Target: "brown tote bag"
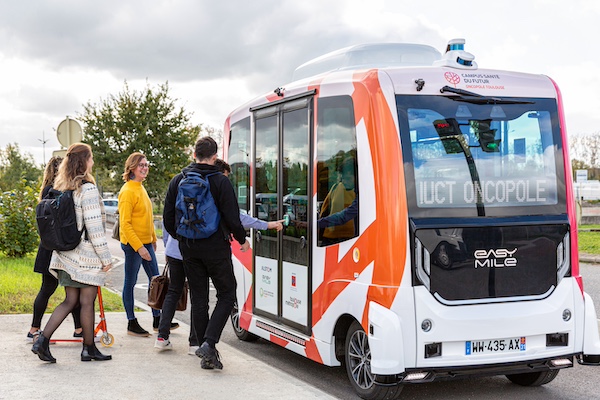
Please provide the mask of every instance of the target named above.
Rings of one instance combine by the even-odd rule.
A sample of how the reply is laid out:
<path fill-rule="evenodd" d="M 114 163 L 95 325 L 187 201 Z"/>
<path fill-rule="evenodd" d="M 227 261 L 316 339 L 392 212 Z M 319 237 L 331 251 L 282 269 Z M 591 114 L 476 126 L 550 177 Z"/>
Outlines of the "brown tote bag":
<path fill-rule="evenodd" d="M 148 305 L 155 309 L 162 309 L 163 305 L 168 289 L 170 280 L 168 275 L 169 269 L 169 264 L 167 263 L 161 275 L 154 276 L 151 281 L 148 293 Z M 187 308 L 188 286 L 188 282 L 185 281 L 181 296 L 176 306 L 176 311 L 183 311 Z"/>

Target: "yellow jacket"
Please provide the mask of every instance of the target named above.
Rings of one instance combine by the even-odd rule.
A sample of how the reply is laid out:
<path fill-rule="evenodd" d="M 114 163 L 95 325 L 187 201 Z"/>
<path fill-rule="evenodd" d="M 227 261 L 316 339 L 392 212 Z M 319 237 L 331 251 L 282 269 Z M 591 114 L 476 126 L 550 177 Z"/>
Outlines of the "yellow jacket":
<path fill-rule="evenodd" d="M 130 180 L 122 186 L 118 196 L 119 204 L 118 202 L 120 233 L 120 242 L 124 244 L 128 244 L 136 251 L 146 244 L 155 243 L 157 239 L 154 227 L 153 209 L 151 201 L 146 190 L 141 182 Z"/>

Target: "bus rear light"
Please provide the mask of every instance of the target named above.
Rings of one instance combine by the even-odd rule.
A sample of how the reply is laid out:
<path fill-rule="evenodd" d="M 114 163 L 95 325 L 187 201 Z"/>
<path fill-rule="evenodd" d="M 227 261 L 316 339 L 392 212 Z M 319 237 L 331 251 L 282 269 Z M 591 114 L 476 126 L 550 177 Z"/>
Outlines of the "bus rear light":
<path fill-rule="evenodd" d="M 572 314 L 571 310 L 567 309 L 564 309 L 562 315 L 563 321 L 567 322 L 571 320 Z"/>

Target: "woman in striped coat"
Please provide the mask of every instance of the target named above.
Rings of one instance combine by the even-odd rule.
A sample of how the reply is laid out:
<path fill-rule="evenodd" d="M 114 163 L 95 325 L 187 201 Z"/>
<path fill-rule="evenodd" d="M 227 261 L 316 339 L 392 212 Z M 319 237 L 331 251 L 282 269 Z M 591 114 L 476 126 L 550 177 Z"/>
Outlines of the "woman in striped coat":
<path fill-rule="evenodd" d="M 78 229 L 86 231 L 76 249 L 65 251 L 54 251 L 50 264 L 50 271 L 65 288 L 66 298 L 54 311 L 44 329 L 32 347 L 32 351 L 43 361 L 56 362 L 49 349 L 49 341 L 52 335 L 75 306 L 79 303 L 81 307 L 80 317 L 83 330 L 83 349 L 81 355 L 81 361 L 99 360 L 111 360 L 111 355 L 103 355 L 94 345 L 94 307 L 98 286 L 104 286 L 106 272 L 112 267 L 112 257 L 108 248 L 103 223 L 103 217 L 100 197 L 91 172 L 94 163 L 91 148 L 88 144 L 77 143 L 70 146 L 60 167 L 53 187 L 60 191 L 73 190 L 73 195 Z"/>

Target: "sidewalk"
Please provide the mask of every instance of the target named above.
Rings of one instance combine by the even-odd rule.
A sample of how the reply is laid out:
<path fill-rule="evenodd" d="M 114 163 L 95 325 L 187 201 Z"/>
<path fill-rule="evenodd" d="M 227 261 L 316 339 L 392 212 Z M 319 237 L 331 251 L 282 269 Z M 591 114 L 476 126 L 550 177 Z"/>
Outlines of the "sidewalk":
<path fill-rule="evenodd" d="M 126 334 L 126 313 L 106 313 L 107 331 L 114 336 L 113 347 L 104 347 L 97 343 L 101 353 L 113 355 L 113 360 L 101 362 L 80 362 L 81 343 L 58 343 L 51 346 L 52 355 L 57 359 L 56 365 L 41 361 L 31 350 L 31 344 L 26 342 L 25 337 L 31 322 L 31 315 L 0 315 L 0 399 L 82 399 L 86 398 L 129 399 L 223 399 L 244 398 L 244 400 L 261 399 L 333 399 L 329 395 L 224 343 L 217 344 L 224 366 L 222 371 L 201 369 L 199 357 L 187 355 L 189 326 L 180 322 L 180 328 L 171 332 L 171 340 L 174 346 L 172 351 L 159 352 L 153 347 L 156 335 L 145 338 L 134 337 Z M 72 320 L 68 317 L 54 335 L 53 339 L 71 339 L 73 328 Z M 152 327 L 152 317 L 150 312 L 136 311 L 141 326 Z"/>
<path fill-rule="evenodd" d="M 600 264 L 600 255 L 591 254 L 583 253 L 579 253 L 579 261 L 584 263 L 595 264 Z"/>

